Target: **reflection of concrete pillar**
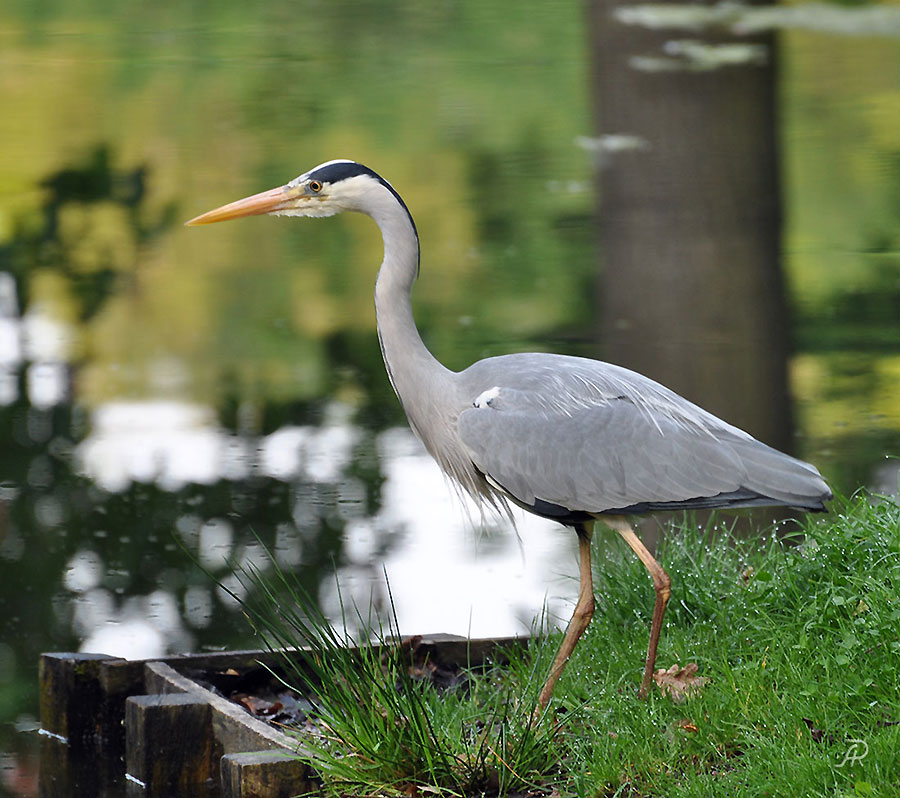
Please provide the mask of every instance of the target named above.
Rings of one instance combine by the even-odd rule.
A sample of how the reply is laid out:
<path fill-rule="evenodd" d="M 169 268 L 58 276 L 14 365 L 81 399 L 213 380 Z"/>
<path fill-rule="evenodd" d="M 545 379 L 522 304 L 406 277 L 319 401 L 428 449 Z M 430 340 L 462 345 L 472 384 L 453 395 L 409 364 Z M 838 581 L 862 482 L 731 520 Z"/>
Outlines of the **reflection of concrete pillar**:
<path fill-rule="evenodd" d="M 623 24 L 613 12 L 629 5 L 619 0 L 592 0 L 590 7 L 592 87 L 599 146 L 609 143 L 598 170 L 600 235 L 602 266 L 598 287 L 603 357 L 649 375 L 769 444 L 789 451 L 791 423 L 786 376 L 789 328 L 780 269 L 781 220 L 775 103 L 775 53 L 771 35 L 742 38 Z M 714 64 L 718 55 L 737 56 L 737 63 Z M 739 43 L 747 47 L 722 51 L 710 46 Z"/>

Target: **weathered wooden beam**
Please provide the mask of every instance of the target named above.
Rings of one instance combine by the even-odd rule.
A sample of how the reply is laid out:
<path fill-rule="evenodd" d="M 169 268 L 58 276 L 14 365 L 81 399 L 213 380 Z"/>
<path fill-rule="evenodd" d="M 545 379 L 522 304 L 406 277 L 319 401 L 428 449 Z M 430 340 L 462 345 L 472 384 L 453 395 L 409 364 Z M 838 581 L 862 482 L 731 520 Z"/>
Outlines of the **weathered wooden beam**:
<path fill-rule="evenodd" d="M 306 763 L 295 755 L 273 751 L 227 754 L 221 758 L 221 798 L 285 798 L 313 791 L 316 785 L 310 781 L 309 769 Z"/>
<path fill-rule="evenodd" d="M 101 672 L 102 665 L 112 659 L 107 655 L 74 653 L 46 653 L 41 655 L 39 662 L 40 708 L 41 726 L 44 731 L 64 739 L 72 748 L 79 749 L 87 747 L 101 749 L 109 736 L 119 734 L 118 724 L 111 718 L 106 693 L 102 685 Z"/>
<path fill-rule="evenodd" d="M 218 777 L 220 751 L 216 751 L 213 737 L 210 732 L 211 708 L 207 702 L 186 694 L 164 695 L 131 696 L 126 701 L 125 723 L 126 733 L 126 773 L 133 780 L 144 786 L 151 794 L 161 794 L 167 791 L 187 795 L 190 787 L 210 782 Z"/>

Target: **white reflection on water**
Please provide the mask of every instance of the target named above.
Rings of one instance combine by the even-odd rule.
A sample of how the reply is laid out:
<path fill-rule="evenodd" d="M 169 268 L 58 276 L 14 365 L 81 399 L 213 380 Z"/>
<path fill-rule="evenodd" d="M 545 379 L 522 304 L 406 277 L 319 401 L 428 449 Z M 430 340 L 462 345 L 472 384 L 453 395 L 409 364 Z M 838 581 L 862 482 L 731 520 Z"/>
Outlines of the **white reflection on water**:
<path fill-rule="evenodd" d="M 102 581 L 105 571 L 105 567 L 99 555 L 90 549 L 82 549 L 70 559 L 63 577 L 63 584 L 66 589 L 75 593 L 83 593 L 97 587 Z"/>
<path fill-rule="evenodd" d="M 164 590 L 157 590 L 145 596 L 130 596 L 121 605 L 109 590 L 96 588 L 74 597 L 73 630 L 83 639 L 79 650 L 132 659 L 139 659 L 157 657 L 173 651 L 186 651 L 191 647 L 192 637 L 184 625 L 178 604 L 172 593 Z"/>
<path fill-rule="evenodd" d="M 31 405 L 37 408 L 46 410 L 66 401 L 68 397 L 68 380 L 69 368 L 67 364 L 62 362 L 38 362 L 27 366 L 26 378 L 27 394 Z"/>
<path fill-rule="evenodd" d="M 408 428 L 388 430 L 378 437 L 377 450 L 384 478 L 381 509 L 374 517 L 350 517 L 345 529 L 346 565 L 337 572 L 339 588 L 326 579 L 322 604 L 331 618 L 340 619 L 339 591 L 345 607 L 356 605 L 364 615 L 371 601 L 387 607 L 386 572 L 401 634 L 444 632 L 480 637 L 525 633 L 546 610 L 553 622 L 566 617 L 577 589 L 574 536 L 558 525 L 520 513 L 517 517 L 518 539 L 509 520 L 487 519 L 491 534 L 481 535 L 482 519 L 472 501 L 460 499 Z M 171 401 L 110 403 L 94 411 L 93 431 L 77 450 L 81 471 L 107 490 L 122 490 L 134 481 L 152 481 L 168 489 L 190 482 L 211 483 L 234 473 L 236 452 L 242 454 L 244 471 L 281 479 L 338 480 L 361 434 L 339 409 L 328 414 L 329 420 L 323 427 L 285 427 L 253 446 L 219 427 L 212 409 Z M 91 589 L 78 597 L 77 626 L 85 639 L 81 649 L 132 657 L 153 656 L 190 646 L 190 635 L 179 612 L 157 613 L 152 623 L 148 617 L 148 604 L 159 605 L 161 598 L 131 597 L 119 611 L 109 603 L 111 597 Z M 233 531 L 227 520 L 192 517 L 178 526 L 183 537 L 196 540 L 200 561 L 210 567 L 232 553 Z M 274 552 L 286 565 L 301 558 L 302 530 L 278 530 Z M 192 596 L 186 621 L 201 627 L 209 611 L 208 597 Z M 237 556 L 258 563 L 260 552 L 246 547 Z M 390 534 L 393 543 L 380 558 L 379 542 Z M 227 587 L 239 593 L 239 584 L 224 577 Z M 229 600 L 218 590 L 219 601 Z"/>
<path fill-rule="evenodd" d="M 213 612 L 213 601 L 210 589 L 197 585 L 187 587 L 185 592 L 183 612 L 186 619 L 193 628 L 205 628 L 211 623 Z"/>
<path fill-rule="evenodd" d="M 48 302 L 34 302 L 25 314 L 20 318 L 15 278 L 7 272 L 0 272 L 0 405 L 9 405 L 19 399 L 18 371 L 23 362 L 27 362 L 26 375 L 26 389 L 29 402 L 36 408 L 47 409 L 68 401 L 70 393 L 69 387 L 70 363 L 75 344 L 75 331 L 73 326 L 59 319 Z"/>
<path fill-rule="evenodd" d="M 301 476 L 316 482 L 329 482 L 337 479 L 349 462 L 360 432 L 345 420 L 346 412 L 334 409 L 323 427 L 285 426 L 262 439 L 252 452 L 247 441 L 222 429 L 213 410 L 205 406 L 172 400 L 111 401 L 94 410 L 91 435 L 78 447 L 77 457 L 82 471 L 103 488 L 112 492 L 124 491 L 133 482 L 152 482 L 167 490 L 177 490 L 190 483 L 212 484 L 223 479 L 241 479 L 253 473 L 285 481 Z"/>
<path fill-rule="evenodd" d="M 154 482 L 166 490 L 176 490 L 189 483 L 212 484 L 222 479 L 230 457 L 235 457 L 233 445 L 240 443 L 219 428 L 212 409 L 199 405 L 167 400 L 122 402 L 105 403 L 93 412 L 92 434 L 79 445 L 77 454 L 82 470 L 104 489 L 113 492 L 125 490 L 132 482 Z"/>
<path fill-rule="evenodd" d="M 332 421 L 321 427 L 306 427 L 286 426 L 265 437 L 261 444 L 259 455 L 259 471 L 267 476 L 286 481 L 301 475 L 315 482 L 336 482 L 350 463 L 354 447 L 360 437 L 360 431 L 346 422 Z"/>
<path fill-rule="evenodd" d="M 208 520 L 202 524 L 199 535 L 199 544 L 196 548 L 200 565 L 210 571 L 214 571 L 226 565 L 231 557 L 234 532 L 231 523 L 224 519 L 216 518 Z"/>
<path fill-rule="evenodd" d="M 30 404 L 41 409 L 48 409 L 69 399 L 69 365 L 74 345 L 74 330 L 72 326 L 58 319 L 52 308 L 44 303 L 38 302 L 33 304 L 22 318 L 21 324 L 24 357 L 29 363 L 26 373 L 27 394 Z"/>
<path fill-rule="evenodd" d="M 372 546 L 373 530 L 380 528 L 403 529 L 408 533 L 383 561 L 402 634 L 444 632 L 482 637 L 528 632 L 545 607 L 552 618 L 565 613 L 560 606 L 573 598 L 577 585 L 568 577 L 574 572 L 574 536 L 557 524 L 518 512 L 516 519 L 520 543 L 508 521 L 493 520 L 498 529 L 490 538 L 479 541 L 480 517 L 477 507 L 465 497 L 459 497 L 409 429 L 394 429 L 380 435 L 379 450 L 386 481 L 382 491 L 382 510 L 368 523 L 362 540 L 349 545 L 351 553 Z M 338 572 L 341 597 L 335 584 L 326 582 L 323 606 L 331 618 L 340 616 L 340 598 L 364 610 L 373 598 L 384 606 L 387 600 L 383 572 L 357 560 Z M 355 530 L 351 524 L 347 531 L 348 537 Z"/>
<path fill-rule="evenodd" d="M 18 304 L 15 280 L 12 275 L 6 272 L 0 272 L 0 405 L 9 405 L 18 398 L 18 384 L 17 369 L 23 358 L 21 338 L 21 325 L 18 315 Z"/>
<path fill-rule="evenodd" d="M 727 0 L 711 5 L 700 5 L 688 3 L 651 3 L 617 7 L 612 14 L 621 23 L 656 30 L 679 30 L 700 31 L 710 29 L 725 28 L 740 36 L 771 30 L 800 30 L 826 32 L 830 34 L 854 36 L 900 36 L 900 10 L 888 4 L 875 4 L 862 7 L 848 7 L 834 3 L 807 2 L 788 5 L 767 5 L 757 6 Z"/>

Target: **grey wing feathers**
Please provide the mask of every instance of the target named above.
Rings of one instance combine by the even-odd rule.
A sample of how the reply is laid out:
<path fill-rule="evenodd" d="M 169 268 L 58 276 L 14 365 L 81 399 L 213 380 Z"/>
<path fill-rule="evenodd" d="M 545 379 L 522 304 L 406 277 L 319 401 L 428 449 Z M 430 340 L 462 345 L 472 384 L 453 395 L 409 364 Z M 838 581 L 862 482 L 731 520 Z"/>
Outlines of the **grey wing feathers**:
<path fill-rule="evenodd" d="M 784 505 L 820 510 L 831 494 L 815 467 L 770 448 L 645 377 L 607 364 L 576 358 L 524 355 L 481 361 L 469 373 L 474 388 L 484 386 L 458 420 L 458 432 L 476 467 L 495 485 L 527 508 L 557 508 L 542 514 L 559 515 L 559 507 L 573 513 L 632 512 L 689 507 Z"/>

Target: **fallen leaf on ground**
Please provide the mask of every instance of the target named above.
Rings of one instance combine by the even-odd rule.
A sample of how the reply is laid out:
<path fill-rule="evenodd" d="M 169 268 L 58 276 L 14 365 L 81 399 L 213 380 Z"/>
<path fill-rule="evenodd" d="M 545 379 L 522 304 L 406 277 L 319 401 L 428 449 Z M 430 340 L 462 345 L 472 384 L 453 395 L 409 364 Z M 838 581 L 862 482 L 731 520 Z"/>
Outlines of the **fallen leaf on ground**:
<path fill-rule="evenodd" d="M 283 704 L 279 701 L 246 694 L 235 694 L 230 700 L 242 704 L 253 716 L 269 716 L 274 715 L 282 710 Z"/>
<path fill-rule="evenodd" d="M 661 668 L 654 673 L 653 679 L 660 688 L 663 695 L 669 695 L 675 703 L 679 703 L 699 692 L 709 679 L 705 677 L 696 676 L 699 666 L 695 663 L 690 663 L 682 667 L 674 665 L 667 670 Z"/>

